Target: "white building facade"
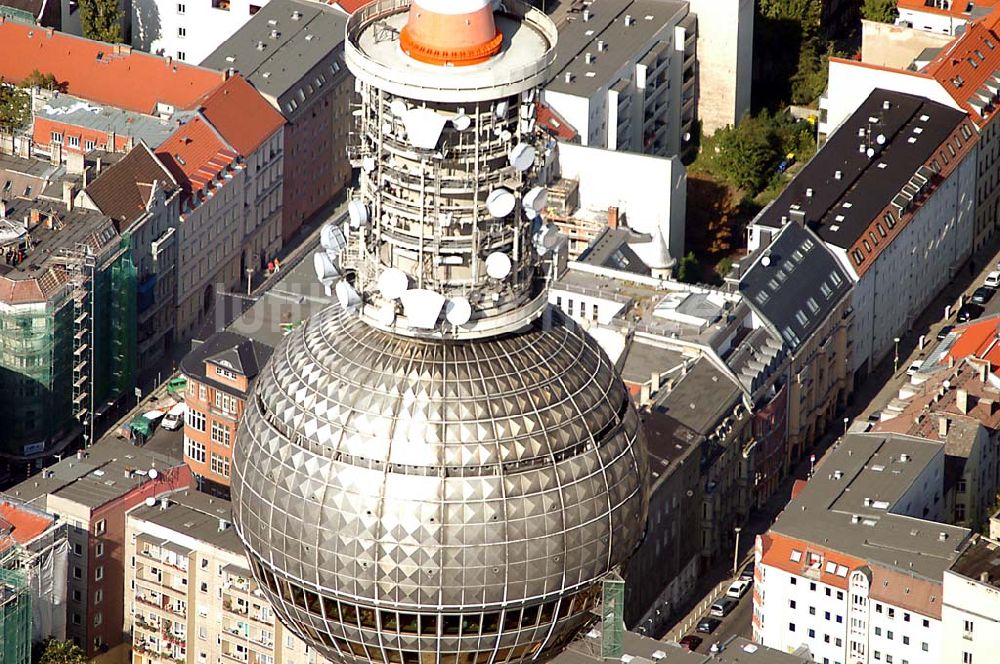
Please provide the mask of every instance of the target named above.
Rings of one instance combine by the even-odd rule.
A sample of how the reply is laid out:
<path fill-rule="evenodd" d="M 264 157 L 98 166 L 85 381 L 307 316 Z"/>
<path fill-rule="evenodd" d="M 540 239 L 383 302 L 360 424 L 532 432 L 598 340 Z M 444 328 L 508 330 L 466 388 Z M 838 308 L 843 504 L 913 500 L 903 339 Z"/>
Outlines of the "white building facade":
<path fill-rule="evenodd" d="M 203 2 L 193 2 L 189 0 L 131 0 L 131 43 L 134 48 L 197 65 L 247 22 L 268 0 L 207 0 Z"/>
<path fill-rule="evenodd" d="M 752 79 L 754 16 L 754 0 L 689 0 L 690 9 L 697 17 L 697 61 L 698 115 L 704 135 L 711 135 L 717 129 L 738 123 L 743 115 L 750 112 Z"/>

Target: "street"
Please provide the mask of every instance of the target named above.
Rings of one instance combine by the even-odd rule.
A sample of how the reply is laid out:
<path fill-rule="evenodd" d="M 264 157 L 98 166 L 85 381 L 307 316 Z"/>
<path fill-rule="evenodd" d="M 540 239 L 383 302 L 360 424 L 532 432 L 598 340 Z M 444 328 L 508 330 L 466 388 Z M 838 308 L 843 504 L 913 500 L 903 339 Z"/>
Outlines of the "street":
<path fill-rule="evenodd" d="M 694 652 L 709 653 L 712 644 L 725 642 L 734 636 L 742 636 L 749 639 L 752 635 L 751 625 L 752 607 L 752 588 L 739 601 L 738 605 L 729 615 L 722 619 L 722 624 L 711 634 L 691 632 L 704 639 L 702 644 Z"/>

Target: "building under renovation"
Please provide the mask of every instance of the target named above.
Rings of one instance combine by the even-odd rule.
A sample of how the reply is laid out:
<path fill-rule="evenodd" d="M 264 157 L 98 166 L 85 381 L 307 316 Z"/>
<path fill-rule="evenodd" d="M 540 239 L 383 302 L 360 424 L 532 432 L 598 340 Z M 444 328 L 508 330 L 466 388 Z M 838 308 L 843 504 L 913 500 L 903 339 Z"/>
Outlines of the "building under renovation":
<path fill-rule="evenodd" d="M 92 440 L 93 420 L 134 384 L 135 360 L 136 277 L 127 238 L 120 234 L 114 222 L 101 213 L 74 206 L 77 184 L 61 168 L 44 162 L 4 157 L 0 160 L 0 406 L 6 414 L 6 433 L 0 446 L 0 455 L 9 463 L 52 454 L 82 433 Z"/>

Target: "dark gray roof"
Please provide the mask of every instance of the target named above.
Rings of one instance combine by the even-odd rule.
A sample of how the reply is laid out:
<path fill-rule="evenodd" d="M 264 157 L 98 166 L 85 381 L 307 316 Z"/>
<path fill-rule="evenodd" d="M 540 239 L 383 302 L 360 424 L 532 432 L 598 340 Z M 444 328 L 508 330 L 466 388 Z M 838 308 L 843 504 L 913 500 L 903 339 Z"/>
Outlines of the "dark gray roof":
<path fill-rule="evenodd" d="M 159 526 L 163 529 L 189 537 L 212 546 L 238 554 L 243 554 L 244 550 L 234 529 L 231 525 L 232 519 L 231 502 L 196 491 L 185 490 L 166 495 L 166 507 L 162 507 L 162 502 L 152 506 L 141 505 L 130 511 L 129 518 L 147 522 Z"/>
<path fill-rule="evenodd" d="M 274 350 L 271 346 L 230 331 L 222 331 L 214 334 L 203 343 L 194 347 L 181 361 L 180 369 L 186 376 L 200 382 L 209 383 L 214 387 L 228 393 L 243 397 L 244 393 L 207 375 L 205 369 L 205 361 L 233 369 L 247 377 L 252 382 Z"/>
<path fill-rule="evenodd" d="M 202 66 L 222 70 L 232 68 L 239 72 L 287 118 L 292 119 L 322 89 L 326 89 L 348 74 L 343 62 L 343 45 L 347 17 L 336 9 L 319 3 L 296 0 L 270 0 L 250 20 L 203 61 Z"/>
<path fill-rule="evenodd" d="M 724 413 L 731 411 L 741 398 L 741 391 L 738 385 L 727 375 L 719 370 L 706 357 L 700 357 L 666 395 L 656 401 L 656 409 L 670 415 L 681 424 L 697 433 L 704 435 L 709 433 L 716 425 Z"/>
<path fill-rule="evenodd" d="M 647 54 L 635 51 L 646 44 L 665 25 L 678 22 L 688 14 L 687 3 L 674 0 L 636 0 L 632 2 L 617 0 L 596 0 L 589 5 L 589 20 L 584 21 L 582 13 L 571 13 L 568 21 L 559 27 L 555 61 L 550 69 L 552 77 L 546 86 L 547 90 L 590 98 L 602 86 L 610 86 L 618 81 L 610 79 L 630 60 L 639 60 Z M 604 41 L 608 49 L 598 52 L 597 40 Z M 573 81 L 566 83 L 565 72 L 573 73 Z M 631 26 L 624 25 L 626 14 L 633 19 Z M 586 64 L 586 55 L 589 51 L 593 57 L 592 62 Z"/>
<path fill-rule="evenodd" d="M 781 335 L 787 345 L 793 350 L 814 333 L 849 292 L 851 280 L 839 262 L 819 239 L 810 230 L 795 223 L 790 223 L 781 229 L 766 250 L 760 253 L 740 281 L 739 288 L 752 308 L 772 324 L 775 331 Z"/>
<path fill-rule="evenodd" d="M 607 228 L 594 238 L 577 260 L 581 263 L 647 276 L 651 275 L 651 270 L 628 244 L 632 242 L 648 242 L 652 237 L 637 233 L 627 228 L 620 227 L 615 229 Z"/>
<path fill-rule="evenodd" d="M 924 164 L 938 152 L 942 143 L 966 117 L 964 113 L 920 97 L 876 88 L 849 119 L 839 128 L 775 201 L 761 212 L 754 221 L 755 225 L 778 228 L 790 217 L 794 205 L 804 213 L 805 221 L 824 241 L 841 248 L 850 248 L 887 205 L 896 198 Z M 865 152 L 869 147 L 875 152 L 870 159 Z"/>

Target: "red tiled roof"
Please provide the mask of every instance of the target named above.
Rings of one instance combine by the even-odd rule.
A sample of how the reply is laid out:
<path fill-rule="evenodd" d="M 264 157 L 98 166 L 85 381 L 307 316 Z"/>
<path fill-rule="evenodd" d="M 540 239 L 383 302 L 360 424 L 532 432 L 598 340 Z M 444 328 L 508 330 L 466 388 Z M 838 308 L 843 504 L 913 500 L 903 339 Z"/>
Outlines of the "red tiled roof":
<path fill-rule="evenodd" d="M 208 122 L 200 116 L 195 116 L 156 149 L 155 153 L 174 177 L 177 182 L 182 184 L 190 193 L 196 193 L 204 188 L 221 173 L 234 162 L 238 155 L 231 145 L 225 142 Z"/>
<path fill-rule="evenodd" d="M 971 356 L 989 361 L 993 369 L 1000 367 L 1000 315 L 973 322 L 958 327 L 954 331 L 957 338 L 942 361 L 947 363 L 949 356 L 957 362 L 967 357 Z"/>
<path fill-rule="evenodd" d="M 794 539 L 772 532 L 761 535 L 762 553 L 761 562 L 765 565 L 783 570 L 798 576 L 805 576 L 808 569 L 809 578 L 842 589 L 847 589 L 849 575 L 856 569 L 867 565 L 866 561 L 849 556 L 819 545 Z M 846 575 L 842 576 L 825 571 L 827 562 L 848 568 Z M 822 561 L 818 569 L 809 569 L 809 553 L 822 555 Z M 792 551 L 797 551 L 800 556 L 799 561 L 792 561 Z"/>
<path fill-rule="evenodd" d="M 564 141 L 572 141 L 577 138 L 578 132 L 557 113 L 552 108 L 541 102 L 537 104 L 536 121 L 539 126 L 547 130 L 558 139 Z"/>
<path fill-rule="evenodd" d="M 127 46 L 102 43 L 36 26 L 17 23 L 0 17 L 0 77 L 9 82 L 20 82 L 34 70 L 53 74 L 68 93 L 96 102 L 143 113 L 154 113 L 157 102 L 188 109 L 221 83 L 221 74 L 215 71 L 132 50 Z"/>
<path fill-rule="evenodd" d="M 969 23 L 964 33 L 957 38 L 924 68 L 924 72 L 934 77 L 949 95 L 981 125 L 993 110 L 992 102 L 998 90 L 997 74 L 1000 70 L 1000 37 L 997 33 L 1000 12 L 995 12 L 983 19 Z"/>
<path fill-rule="evenodd" d="M 871 599 L 940 620 L 942 611 L 942 583 L 920 578 L 877 566 L 872 566 L 872 577 L 869 594 Z"/>
<path fill-rule="evenodd" d="M 0 518 L 3 522 L 3 529 L 11 529 L 9 536 L 0 538 L 0 550 L 6 549 L 11 540 L 19 544 L 26 544 L 44 532 L 55 520 L 51 517 L 31 511 L 15 503 L 4 501 L 0 503 Z"/>
<path fill-rule="evenodd" d="M 236 149 L 239 154 L 245 157 L 251 154 L 272 135 L 283 127 L 285 121 L 282 115 L 269 104 L 242 76 L 237 75 L 232 77 L 205 97 L 201 104 L 202 113 L 228 143 Z"/>
<path fill-rule="evenodd" d="M 953 0 L 947 8 L 931 6 L 928 0 L 897 0 L 897 9 L 907 9 L 912 11 L 942 15 L 946 15 L 958 18 L 964 18 L 968 19 L 971 15 L 969 9 L 973 7 L 973 3 L 967 0 Z M 979 9 L 993 7 L 997 5 L 1000 0 L 975 0 L 975 8 Z"/>
<path fill-rule="evenodd" d="M 361 7 L 367 5 L 374 0 L 336 0 L 328 3 L 339 7 L 348 14 L 351 14 Z"/>

